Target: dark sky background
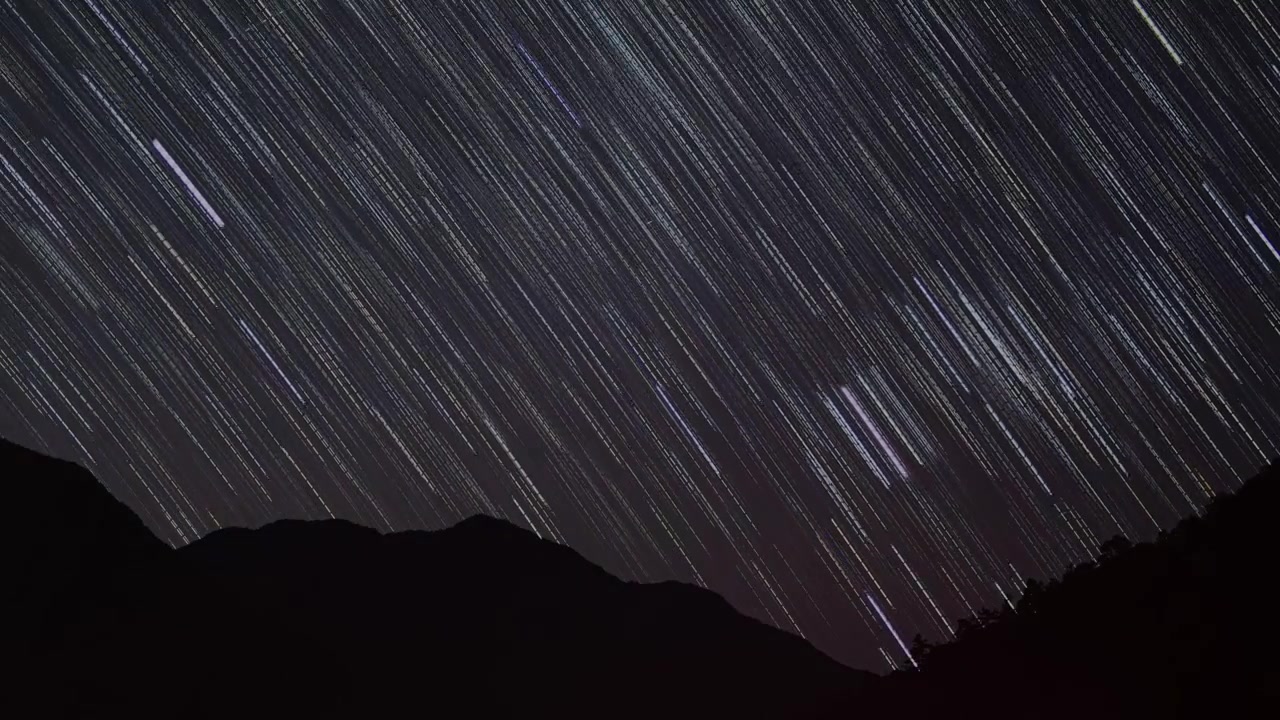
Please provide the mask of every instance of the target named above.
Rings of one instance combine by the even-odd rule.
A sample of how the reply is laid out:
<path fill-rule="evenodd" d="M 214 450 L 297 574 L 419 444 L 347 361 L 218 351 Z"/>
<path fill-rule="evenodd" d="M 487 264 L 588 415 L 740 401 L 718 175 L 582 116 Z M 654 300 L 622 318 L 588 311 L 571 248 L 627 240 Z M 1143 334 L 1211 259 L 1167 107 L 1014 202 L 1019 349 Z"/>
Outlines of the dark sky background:
<path fill-rule="evenodd" d="M 1023 577 L 1056 575 L 1117 532 L 1144 539 L 1236 486 L 1277 450 L 1280 238 L 1280 4 L 1254 0 L 549 2 L 8 0 L 0 14 L 0 434 L 86 464 L 164 538 L 179 545 L 219 527 L 334 515 L 384 529 L 438 528 L 480 511 L 514 520 L 627 578 L 695 581 L 850 664 L 882 671 L 906 661 L 903 647 L 917 631 L 941 639 L 958 617 L 1015 598 Z"/>

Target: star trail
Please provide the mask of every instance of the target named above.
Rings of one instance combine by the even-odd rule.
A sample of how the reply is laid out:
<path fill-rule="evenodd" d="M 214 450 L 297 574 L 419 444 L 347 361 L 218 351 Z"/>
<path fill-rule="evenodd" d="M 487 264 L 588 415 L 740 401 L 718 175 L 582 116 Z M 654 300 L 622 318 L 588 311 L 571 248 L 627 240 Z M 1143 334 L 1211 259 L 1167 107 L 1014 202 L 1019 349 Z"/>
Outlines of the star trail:
<path fill-rule="evenodd" d="M 1280 149 L 1280 5 L 1252 0 L 910 0 L 902 2 L 528 2 L 4 0 L 0 19 L 0 434 L 85 463 L 165 539 L 179 545 L 225 525 L 258 525 L 279 517 L 341 517 L 384 529 L 439 528 L 478 512 L 509 518 L 629 579 L 694 581 L 849 664 L 882 671 L 905 664 L 911 635 L 946 638 L 956 618 L 1016 599 L 1024 578 L 1055 576 L 1118 532 L 1146 539 L 1236 485 L 1274 454 L 1280 427 L 1280 286 Z"/>

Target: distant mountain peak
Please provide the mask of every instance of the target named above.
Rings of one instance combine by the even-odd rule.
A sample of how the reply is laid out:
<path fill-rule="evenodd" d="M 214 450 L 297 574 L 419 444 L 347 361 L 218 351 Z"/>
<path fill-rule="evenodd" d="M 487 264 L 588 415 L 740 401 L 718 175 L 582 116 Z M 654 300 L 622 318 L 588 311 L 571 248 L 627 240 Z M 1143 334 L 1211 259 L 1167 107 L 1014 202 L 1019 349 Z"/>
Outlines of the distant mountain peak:
<path fill-rule="evenodd" d="M 476 530 L 486 532 L 499 532 L 511 534 L 520 534 L 536 536 L 533 532 L 505 519 L 500 518 L 485 514 L 475 514 L 465 518 L 449 528 L 455 530 Z"/>

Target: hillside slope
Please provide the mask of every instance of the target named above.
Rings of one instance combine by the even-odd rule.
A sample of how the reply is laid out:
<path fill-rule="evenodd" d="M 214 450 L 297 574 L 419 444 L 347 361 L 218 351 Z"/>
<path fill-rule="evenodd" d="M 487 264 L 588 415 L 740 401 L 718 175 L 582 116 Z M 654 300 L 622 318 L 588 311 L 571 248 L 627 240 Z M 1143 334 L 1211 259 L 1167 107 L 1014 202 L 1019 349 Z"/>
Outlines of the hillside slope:
<path fill-rule="evenodd" d="M 1235 494 L 1218 496 L 1201 516 L 1188 517 L 1153 541 L 1134 545 L 1120 536 L 1102 545 L 1097 560 L 1072 568 L 1059 581 L 1029 581 L 1015 607 L 984 612 L 959 624 L 956 639 L 934 647 L 917 639 L 915 653 L 921 669 L 893 673 L 859 701 L 866 711 L 915 717 L 958 716 L 1072 718 L 1274 717 L 1280 707 L 1280 665 L 1275 654 L 1280 635 L 1275 616 L 1274 576 L 1280 544 L 1280 460 L 1246 482 Z"/>

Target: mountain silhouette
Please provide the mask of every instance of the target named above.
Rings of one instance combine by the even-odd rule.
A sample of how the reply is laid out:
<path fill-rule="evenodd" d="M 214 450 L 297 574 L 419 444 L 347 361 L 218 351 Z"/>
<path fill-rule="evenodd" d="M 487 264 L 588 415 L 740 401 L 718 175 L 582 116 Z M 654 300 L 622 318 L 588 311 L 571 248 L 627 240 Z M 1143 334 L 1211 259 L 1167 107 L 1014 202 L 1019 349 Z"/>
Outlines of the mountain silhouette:
<path fill-rule="evenodd" d="M 176 551 L 155 538 L 137 517 L 80 467 L 0 440 L 0 477 L 4 477 L 1 554 L 5 569 L 0 666 L 6 668 L 0 717 L 31 717 L 637 717 L 803 718 L 828 716 L 875 676 L 839 665 L 801 639 L 740 614 L 711 591 L 676 582 L 643 584 L 620 581 L 576 553 L 502 520 L 478 516 L 441 531 L 385 534 L 344 521 L 279 521 L 258 529 L 222 529 Z"/>
<path fill-rule="evenodd" d="M 920 717 L 1157 718 L 1273 718 L 1280 714 L 1280 662 L 1276 658 L 1278 629 L 1274 585 L 1280 541 L 1280 460 L 1275 460 L 1233 494 L 1216 496 L 1202 514 L 1189 517 L 1151 542 L 1134 544 L 1120 535 L 1102 544 L 1096 560 L 1078 565 L 1047 584 L 1029 579 L 1017 604 L 960 621 L 954 641 L 935 647 L 917 636 L 913 653 L 920 668 L 896 673 L 872 684 L 858 699 L 858 708 L 875 716 Z"/>
<path fill-rule="evenodd" d="M 79 718 L 350 717 L 885 718 L 1110 718 L 1273 717 L 1280 704 L 1280 667 L 1272 586 L 1278 547 L 1275 523 L 1280 506 L 1280 461 L 1151 542 L 1133 544 L 1120 536 L 1103 544 L 1097 558 L 1046 584 L 1030 579 L 1016 604 L 960 621 L 953 641 L 936 646 L 918 637 L 913 652 L 919 668 L 878 676 L 844 667 L 796 637 L 739 614 L 715 593 L 681 583 L 638 584 L 621 581 L 572 551 L 502 520 L 477 515 L 441 531 L 385 534 L 344 521 L 278 521 L 256 530 L 222 529 L 176 551 L 161 542 L 86 470 L 0 440 L 0 557 L 5 573 L 0 596 L 0 717 Z"/>

